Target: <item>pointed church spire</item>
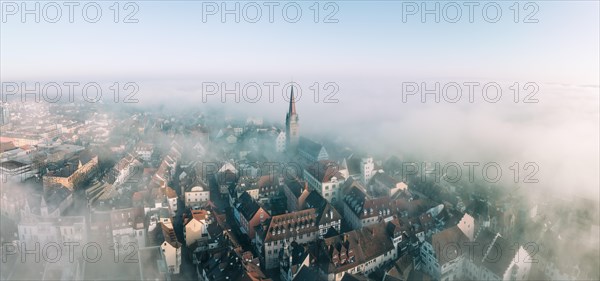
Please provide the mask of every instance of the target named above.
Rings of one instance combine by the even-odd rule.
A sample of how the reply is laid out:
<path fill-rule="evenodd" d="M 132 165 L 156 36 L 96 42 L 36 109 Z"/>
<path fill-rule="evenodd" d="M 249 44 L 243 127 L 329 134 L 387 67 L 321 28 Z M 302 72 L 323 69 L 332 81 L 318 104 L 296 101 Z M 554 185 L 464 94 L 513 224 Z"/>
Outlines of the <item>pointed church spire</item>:
<path fill-rule="evenodd" d="M 289 113 L 290 115 L 295 114 L 296 114 L 295 98 L 294 97 L 293 84 L 291 87 L 291 94 L 290 98 Z"/>
<path fill-rule="evenodd" d="M 294 152 L 299 142 L 299 130 L 298 115 L 296 111 L 294 92 L 293 85 L 292 85 L 290 98 L 289 109 L 288 113 L 286 115 L 286 149 L 290 152 Z"/>

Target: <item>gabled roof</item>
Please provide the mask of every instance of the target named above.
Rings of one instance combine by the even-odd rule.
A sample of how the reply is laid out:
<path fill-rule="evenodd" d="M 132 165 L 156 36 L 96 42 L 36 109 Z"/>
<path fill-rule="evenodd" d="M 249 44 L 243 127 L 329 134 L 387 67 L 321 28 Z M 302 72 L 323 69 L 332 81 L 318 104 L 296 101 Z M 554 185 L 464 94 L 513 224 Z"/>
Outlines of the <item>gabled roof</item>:
<path fill-rule="evenodd" d="M 271 218 L 267 232 L 266 231 L 264 241 L 267 242 L 285 239 L 299 235 L 318 231 L 318 227 L 316 224 L 316 209 L 308 209 L 275 216 Z"/>
<path fill-rule="evenodd" d="M 373 225 L 365 227 L 333 237 L 324 239 L 320 244 L 319 262 L 322 269 L 327 273 L 339 273 L 355 267 L 390 251 L 394 250 L 394 246 L 386 231 L 386 223 L 378 223 Z"/>
<path fill-rule="evenodd" d="M 392 177 L 386 173 L 377 173 L 373 176 L 372 181 L 376 181 L 380 182 L 385 186 L 389 188 L 395 188 L 396 184 L 402 182 Z"/>
<path fill-rule="evenodd" d="M 68 188 L 60 186 L 54 186 L 56 187 L 51 187 L 47 189 L 43 196 L 44 197 L 42 201 L 43 202 L 47 205 L 48 209 L 49 212 L 53 212 L 56 208 L 58 208 L 61 203 L 72 193 Z"/>
<path fill-rule="evenodd" d="M 231 170 L 227 170 L 224 172 L 219 172 L 216 177 L 217 177 L 217 182 L 220 184 L 230 184 L 236 181 L 237 179 L 237 175 L 233 172 Z"/>
<path fill-rule="evenodd" d="M 243 272 L 242 264 L 239 260 L 238 256 L 232 251 L 226 248 L 216 249 L 208 254 L 209 256 L 205 261 L 201 262 L 197 265 L 200 272 L 204 271 L 206 275 L 211 277 L 211 280 L 219 281 L 223 280 L 250 280 L 243 278 Z"/>
<path fill-rule="evenodd" d="M 323 160 L 314 163 L 307 168 L 307 172 L 312 176 L 318 181 L 323 183 L 330 182 L 332 178 L 336 177 L 338 181 L 343 181 L 344 179 L 343 175 L 339 171 L 339 165 L 332 161 L 327 160 Z"/>
<path fill-rule="evenodd" d="M 392 202 L 389 197 L 385 196 L 384 197 L 374 198 L 365 200 L 363 207 L 363 213 L 358 216 L 364 218 L 385 215 L 383 216 L 388 216 L 392 212 L 393 208 Z M 366 214 L 365 214 L 364 210 L 367 210 Z"/>
<path fill-rule="evenodd" d="M 324 281 L 328 279 L 322 277 L 322 276 L 319 272 L 315 267 L 309 267 L 303 266 L 298 273 L 293 279 L 293 281 Z"/>
<path fill-rule="evenodd" d="M 324 150 L 324 146 L 311 140 L 307 138 L 301 137 L 300 136 L 299 141 L 298 149 L 306 153 L 312 157 L 316 159 L 318 159 L 318 157 L 321 152 L 321 150 Z"/>
<path fill-rule="evenodd" d="M 350 175 L 356 175 L 361 173 L 361 170 L 360 165 L 361 159 L 353 154 L 354 155 L 352 155 L 346 159 L 345 158 L 347 168 Z"/>
<path fill-rule="evenodd" d="M 239 200 L 239 204 L 237 208 L 238 210 L 247 221 L 250 221 L 254 216 L 260 208 L 259 204 L 246 192 L 243 192 L 240 196 L 238 200 Z"/>
<path fill-rule="evenodd" d="M 121 171 L 131 165 L 142 165 L 142 164 L 137 158 L 130 154 L 128 154 L 119 161 L 114 167 L 117 171 Z"/>
<path fill-rule="evenodd" d="M 307 188 L 307 183 L 296 178 L 292 178 L 294 179 L 287 179 L 285 183 L 288 188 L 296 198 L 300 197 L 305 188 Z"/>
<path fill-rule="evenodd" d="M 227 172 L 225 171 L 230 171 L 235 174 L 237 173 L 237 170 L 234 165 L 228 162 L 227 162 L 223 164 L 218 171 L 220 173 Z"/>
<path fill-rule="evenodd" d="M 339 213 L 331 204 L 327 203 L 324 208 L 320 211 L 319 210 L 317 220 L 319 224 L 320 225 L 324 225 L 334 221 L 338 221 L 341 220 L 341 216 Z"/>
<path fill-rule="evenodd" d="M 347 189 L 347 193 L 344 197 L 344 201 L 353 212 L 355 214 L 360 217 L 362 215 L 363 209 L 365 202 L 367 199 L 367 195 L 364 191 L 359 188 L 355 186 L 351 186 L 348 191 Z"/>
<path fill-rule="evenodd" d="M 477 236 L 473 244 L 475 245 L 473 260 L 477 264 L 486 268 L 501 278 L 508 269 L 515 255 L 514 245 L 498 234 L 493 233 L 486 229 L 483 229 Z"/>
<path fill-rule="evenodd" d="M 304 201 L 302 208 L 314 208 L 320 211 L 322 211 L 325 207 L 328 201 L 324 198 L 319 193 L 315 191 L 311 191 Z"/>
<path fill-rule="evenodd" d="M 433 235 L 432 240 L 432 246 L 434 247 L 437 260 L 440 266 L 441 266 L 455 259 L 468 249 L 462 249 L 462 247 L 466 247 L 467 243 L 469 240 L 460 229 L 456 226 L 443 230 Z M 461 252 L 456 251 L 461 249 Z"/>
<path fill-rule="evenodd" d="M 364 186 L 360 181 L 356 180 L 355 180 L 351 177 L 349 177 L 349 178 L 345 180 L 341 187 L 343 194 L 349 194 L 353 189 L 357 189 L 362 192 L 366 194 L 366 190 Z"/>
<path fill-rule="evenodd" d="M 321 194 L 313 190 L 306 198 L 303 202 L 302 208 L 315 208 L 317 215 L 317 222 L 319 225 L 323 225 L 333 221 L 341 220 L 341 216 L 337 210 L 324 198 L 323 198 Z"/>

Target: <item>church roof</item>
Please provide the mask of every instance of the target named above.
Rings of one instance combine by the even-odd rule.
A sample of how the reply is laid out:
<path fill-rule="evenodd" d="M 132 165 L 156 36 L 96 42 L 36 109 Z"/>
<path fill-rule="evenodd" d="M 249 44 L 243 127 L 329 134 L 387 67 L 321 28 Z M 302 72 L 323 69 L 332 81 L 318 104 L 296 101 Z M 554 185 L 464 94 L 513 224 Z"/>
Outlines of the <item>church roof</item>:
<path fill-rule="evenodd" d="M 299 139 L 299 144 L 298 149 L 302 151 L 303 151 L 316 159 L 317 159 L 320 152 L 323 147 L 322 145 L 311 140 L 307 138 L 301 137 Z"/>

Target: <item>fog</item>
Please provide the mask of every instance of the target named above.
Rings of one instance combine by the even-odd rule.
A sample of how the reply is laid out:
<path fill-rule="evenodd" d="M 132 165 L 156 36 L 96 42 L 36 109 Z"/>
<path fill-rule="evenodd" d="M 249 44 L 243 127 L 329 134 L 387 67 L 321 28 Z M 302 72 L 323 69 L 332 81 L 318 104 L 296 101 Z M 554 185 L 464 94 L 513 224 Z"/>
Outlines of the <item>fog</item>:
<path fill-rule="evenodd" d="M 598 277 L 598 242 L 600 191 L 600 81 L 598 77 L 598 3 L 557 1 L 514 3 L 500 1 L 504 15 L 499 23 L 483 19 L 479 5 L 475 23 L 468 21 L 465 9 L 462 22 L 433 22 L 434 16 L 411 15 L 408 23 L 405 19 L 404 1 L 341 1 L 338 14 L 330 14 L 330 2 L 300 2 L 305 16 L 297 23 L 282 20 L 279 6 L 276 21 L 268 23 L 266 13 L 259 23 L 233 20 L 236 16 L 212 14 L 206 22 L 205 2 L 183 1 L 149 1 L 125 3 L 102 2 L 103 20 L 95 24 L 79 17 L 82 6 L 77 8 L 75 23 L 64 14 L 60 23 L 48 22 L 43 8 L 42 23 L 32 21 L 35 16 L 14 14 L 17 3 L 4 2 L 0 58 L 2 107 L 8 94 L 10 105 L 22 108 L 19 118 L 34 120 L 22 126 L 34 134 L 53 126 L 46 118 L 64 113 L 62 108 L 45 116 L 24 106 L 32 100 L 31 83 L 57 83 L 62 89 L 61 103 L 85 105 L 57 118 L 64 125 L 64 142 L 95 143 L 102 173 L 108 171 L 141 141 L 154 144 L 158 158 L 143 162 L 143 181 L 139 186 L 149 213 L 144 214 L 143 228 L 148 229 L 151 214 L 170 203 L 163 188 L 149 184 L 175 139 L 184 149 L 183 160 L 224 162 L 247 145 L 225 145 L 223 139 L 211 143 L 200 140 L 205 132 L 213 139 L 220 129 L 245 123 L 248 118 L 263 118 L 265 123 L 284 130 L 290 92 L 293 87 L 299 119 L 299 135 L 323 143 L 330 152 L 348 152 L 373 156 L 378 170 L 391 157 L 419 166 L 456 164 L 462 168 L 460 181 L 449 184 L 458 191 L 444 194 L 472 205 L 461 209 L 456 202 L 452 208 L 459 213 L 481 201 L 487 211 L 475 218 L 477 227 L 490 222 L 490 209 L 499 221 L 517 213 L 516 226 L 507 233 L 519 243 L 534 242 L 545 259 L 556 258 L 554 266 L 584 264 L 582 268 Z M 108 280 L 137 280 L 143 270 L 147 281 L 161 278 L 157 261 L 164 238 L 161 226 L 148 238 L 149 247 L 139 250 L 139 263 L 114 262 L 107 247 L 101 263 L 84 263 L 86 276 L 101 276 Z M 85 215 L 88 231 L 80 241 L 111 243 L 126 235 L 102 232 L 119 224 L 126 214 L 107 215 L 113 197 L 95 206 L 82 189 L 72 193 L 76 201 L 62 216 Z M 1 181 L 0 198 L 10 192 L 2 205 L 21 206 L 28 200 L 39 204 L 42 185 L 40 178 L 24 184 Z M 15 259 L 2 264 L 1 280 L 15 280 L 14 271 L 24 279 L 43 279 L 45 264 L 20 263 Z M 71 101 L 63 83 L 74 83 L 98 83 L 102 91 L 98 103 L 87 101 L 80 85 Z M 12 243 L 19 222 L 13 223 L 2 213 L 2 243 Z M 183 224 L 182 206 L 176 214 L 168 214 L 181 241 Z M 189 256 L 184 256 L 186 275 L 175 276 L 174 281 L 196 276 Z M 111 196 L 113 184 L 105 173 L 94 180 Z M 490 163 L 501 169 L 495 182 L 482 169 Z M 395 180 L 408 182 L 410 192 L 421 193 L 405 175 L 395 175 Z M 24 98 L 8 86 L 30 85 Z M 469 182 L 466 163 L 475 163 L 474 180 Z M 432 197 L 447 187 L 447 182 L 433 186 Z M 191 149 L 199 142 L 208 150 L 203 154 Z M 129 190 L 115 200 L 133 201 Z M 210 199 L 220 198 L 213 180 Z M 36 102 L 41 106 L 52 106 L 47 96 Z M 221 12 L 228 5 L 253 3 L 223 2 Z M 91 213 L 101 213 L 107 217 L 91 219 Z M 490 189 L 506 195 L 493 198 Z M 135 123 L 148 117 L 147 127 Z M 122 21 L 131 16 L 137 19 L 129 24 Z M 236 221 L 229 221 L 235 232 L 239 227 Z M 13 210 L 13 217 L 20 218 L 21 210 Z M 273 160 L 288 158 L 281 152 Z M 445 197 L 435 204 L 449 204 Z M 324 23 L 332 15 L 337 21 Z M 198 129 L 206 121 L 206 132 Z"/>
<path fill-rule="evenodd" d="M 590 210 L 597 210 L 599 186 L 599 107 L 598 85 L 568 85 L 544 82 L 534 82 L 540 88 L 531 96 L 526 95 L 531 92 L 522 88 L 516 102 L 512 85 L 517 81 L 521 89 L 528 81 L 465 80 L 454 78 L 426 79 L 410 78 L 335 77 L 331 79 L 317 80 L 310 77 L 286 77 L 264 78 L 248 76 L 225 80 L 202 78 L 196 80 L 146 81 L 137 82 L 140 91 L 133 97 L 134 103 L 116 103 L 107 94 L 102 102 L 110 117 L 117 120 L 133 112 L 147 113 L 153 116 L 178 120 L 192 120 L 203 114 L 215 124 L 225 125 L 236 120 L 243 122 L 249 117 L 263 118 L 268 123 L 283 128 L 288 105 L 288 89 L 283 86 L 293 80 L 297 101 L 296 108 L 300 118 L 300 135 L 361 153 L 374 156 L 376 160 L 384 161 L 393 155 L 406 162 L 460 163 L 476 162 L 480 167 L 490 162 L 497 163 L 502 169 L 501 179 L 496 183 L 485 182 L 479 169 L 474 170 L 476 184 L 490 185 L 508 190 L 518 186 L 527 198 L 519 202 L 531 202 L 540 208 L 539 212 L 553 219 L 549 227 L 553 239 L 572 239 L 573 246 L 555 247 L 542 237 L 527 237 L 529 227 L 534 228 L 537 224 L 525 226 L 523 239 L 537 242 L 542 252 L 551 251 L 560 257 L 569 257 L 571 263 L 597 264 L 595 253 L 580 250 L 597 242 L 590 235 L 589 224 L 572 226 L 575 208 L 588 208 L 578 202 L 578 197 L 596 201 Z M 434 94 L 409 93 L 407 85 L 432 88 L 438 82 L 443 85 L 478 82 L 470 102 L 466 86 L 461 88 L 462 97 L 456 102 L 448 102 L 456 96 L 455 90 L 447 90 L 436 102 Z M 107 279 L 138 278 L 136 268 L 120 263 L 113 266 L 108 255 L 102 269 L 111 269 Z M 246 97 L 242 92 L 238 103 L 234 94 L 223 95 L 223 82 L 231 92 L 236 82 L 245 85 L 259 85 L 263 92 L 261 98 L 255 98 L 254 89 Z M 173 136 L 158 132 L 152 139 L 162 153 L 167 153 Z M 497 102 L 491 102 L 490 97 L 497 96 L 492 89 L 486 97 L 482 94 L 482 84 L 497 83 L 501 87 L 502 95 Z M 157 247 L 141 250 L 140 258 L 146 262 L 156 259 Z M 193 146 L 198 140 L 192 136 L 182 135 L 174 138 L 183 146 Z M 117 138 L 128 139 L 128 128 L 117 127 L 112 129 Z M 88 214 L 87 206 L 77 205 L 71 208 L 70 214 Z M 544 205 L 547 198 L 565 198 L 564 205 Z M 101 151 L 101 161 L 116 162 L 109 151 Z M 512 167 L 515 162 L 519 165 L 518 183 L 514 182 Z M 208 84 L 220 86 L 220 91 L 206 93 Z M 274 95 L 268 95 L 265 83 L 274 85 Z M 525 167 L 529 163 L 534 163 L 539 170 L 533 171 Z M 321 89 L 319 96 L 315 99 L 315 82 Z M 531 176 L 538 183 L 526 183 L 527 176 Z M 586 214 L 586 218 L 597 219 L 596 214 Z M 98 270 L 97 265 L 88 267 L 88 271 Z M 209 150 L 210 159 L 218 153 Z"/>
<path fill-rule="evenodd" d="M 508 168 L 516 162 L 522 166 L 528 162 L 535 162 L 540 170 L 535 174 L 540 183 L 530 184 L 518 181 L 529 189 L 550 191 L 557 196 L 570 195 L 592 198 L 599 198 L 599 133 L 600 123 L 598 85 L 569 85 L 546 82 L 534 82 L 540 90 L 526 99 L 531 90 L 521 90 L 516 103 L 514 90 L 510 86 L 518 82 L 521 88 L 529 81 L 500 81 L 489 79 L 419 79 L 354 77 L 344 79 L 339 76 L 337 80 L 295 79 L 297 96 L 299 86 L 303 93 L 297 100 L 297 109 L 300 115 L 301 133 L 321 140 L 328 139 L 352 146 L 382 159 L 395 155 L 405 160 L 446 163 L 457 162 L 499 163 L 503 170 L 502 180 L 512 180 L 512 171 Z M 208 110 L 217 116 L 248 117 L 264 117 L 266 121 L 283 124 L 288 103 L 282 94 L 283 86 L 292 79 L 253 79 L 221 80 L 200 78 L 195 81 L 172 81 L 140 83 L 139 103 L 134 105 L 143 108 L 161 108 L 164 113 L 186 110 Z M 448 88 L 445 101 L 443 90 L 438 103 L 433 94 L 424 95 L 424 103 L 420 93 L 403 96 L 403 83 L 426 83 L 426 87 L 433 90 L 437 81 L 441 84 L 440 89 L 452 82 L 462 86 L 462 97 L 455 103 L 447 101 L 455 98 L 455 90 Z M 240 89 L 240 101 L 236 103 L 234 94 L 222 95 L 222 91 L 203 97 L 202 84 L 224 83 L 231 91 L 237 81 L 242 86 L 254 83 L 261 85 L 262 95 L 257 102 L 250 102 L 256 95 L 249 87 L 247 98 Z M 314 99 L 314 82 L 322 86 L 328 82 L 334 82 L 340 90 L 324 102 L 326 95 L 334 91 L 321 89 L 318 103 Z M 483 85 L 494 82 L 502 85 L 502 95 L 496 103 L 491 102 L 495 96 L 494 90 L 488 90 L 488 100 L 482 94 Z M 265 81 L 279 83 L 270 103 Z M 470 103 L 467 87 L 461 85 L 470 82 L 478 82 Z"/>

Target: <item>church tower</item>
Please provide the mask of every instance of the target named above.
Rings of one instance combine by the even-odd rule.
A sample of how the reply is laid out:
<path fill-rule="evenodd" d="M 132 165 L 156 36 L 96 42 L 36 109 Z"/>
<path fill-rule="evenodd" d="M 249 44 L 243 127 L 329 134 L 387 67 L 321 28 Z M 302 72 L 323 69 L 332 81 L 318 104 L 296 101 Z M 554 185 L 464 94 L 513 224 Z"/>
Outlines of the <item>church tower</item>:
<path fill-rule="evenodd" d="M 286 142 L 287 146 L 286 147 L 289 152 L 296 151 L 299 140 L 299 122 L 298 124 L 299 119 L 296 110 L 294 94 L 293 89 L 293 85 L 291 88 L 291 93 L 289 106 L 289 110 L 286 116 Z"/>

